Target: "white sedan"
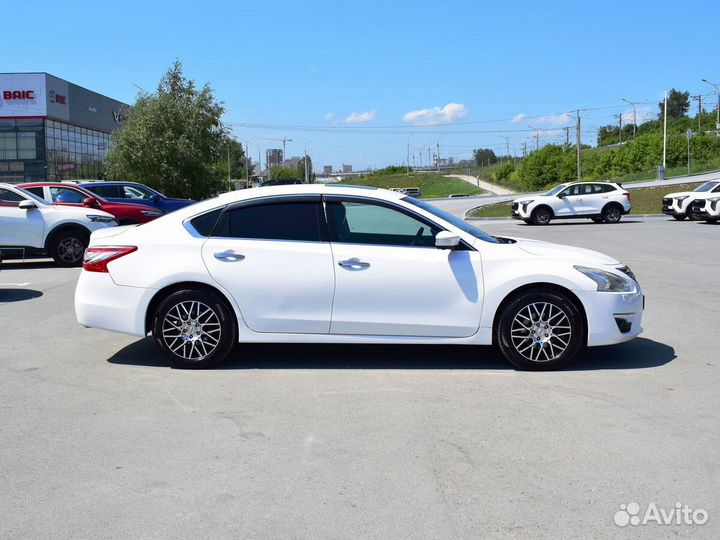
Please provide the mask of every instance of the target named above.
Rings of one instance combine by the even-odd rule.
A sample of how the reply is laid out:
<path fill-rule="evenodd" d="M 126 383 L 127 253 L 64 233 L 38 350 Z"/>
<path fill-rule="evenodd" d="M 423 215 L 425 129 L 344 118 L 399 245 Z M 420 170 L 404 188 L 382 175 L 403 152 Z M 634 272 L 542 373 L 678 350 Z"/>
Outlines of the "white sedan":
<path fill-rule="evenodd" d="M 632 272 L 618 260 L 593 251 L 536 241 L 493 237 L 425 202 L 385 190 L 335 185 L 286 185 L 233 192 L 181 209 L 147 224 L 94 232 L 87 252 L 75 295 L 76 319 L 85 326 L 143 336 L 149 333 L 173 366 L 206 368 L 225 359 L 238 342 L 460 344 L 497 345 L 512 365 L 522 369 L 555 369 L 569 363 L 584 347 L 615 344 L 630 340 L 642 332 L 643 293 Z"/>

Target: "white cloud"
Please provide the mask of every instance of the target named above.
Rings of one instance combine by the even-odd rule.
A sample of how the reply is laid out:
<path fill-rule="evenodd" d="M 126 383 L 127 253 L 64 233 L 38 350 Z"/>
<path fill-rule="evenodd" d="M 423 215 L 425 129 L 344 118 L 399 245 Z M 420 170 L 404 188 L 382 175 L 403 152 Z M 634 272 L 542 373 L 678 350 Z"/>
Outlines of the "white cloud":
<path fill-rule="evenodd" d="M 530 120 L 534 127 L 559 128 L 566 127 L 574 124 L 576 120 L 573 117 L 566 113 L 561 114 L 540 116 Z"/>
<path fill-rule="evenodd" d="M 345 123 L 364 123 L 369 122 L 375 119 L 377 115 L 377 109 L 373 109 L 373 110 L 361 113 L 353 112 L 345 118 Z"/>
<path fill-rule="evenodd" d="M 513 123 L 518 123 L 523 122 L 526 116 L 524 113 L 521 113 L 514 116 L 511 121 Z"/>
<path fill-rule="evenodd" d="M 463 104 L 449 103 L 442 108 L 437 107 L 422 109 L 408 112 L 402 118 L 404 122 L 416 125 L 431 125 L 451 123 L 464 118 L 468 115 L 468 110 Z"/>
<path fill-rule="evenodd" d="M 323 116 L 324 120 L 329 122 L 333 121 L 336 117 L 335 113 L 333 112 L 328 112 Z"/>

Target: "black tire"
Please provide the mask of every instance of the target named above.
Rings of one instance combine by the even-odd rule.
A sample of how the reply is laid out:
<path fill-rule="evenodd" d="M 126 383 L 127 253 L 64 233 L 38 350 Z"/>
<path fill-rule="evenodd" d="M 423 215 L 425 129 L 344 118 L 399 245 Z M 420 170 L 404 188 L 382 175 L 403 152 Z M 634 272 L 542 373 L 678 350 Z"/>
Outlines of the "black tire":
<path fill-rule="evenodd" d="M 531 219 L 527 218 L 529 219 L 525 219 L 521 220 L 526 224 L 529 225 L 533 224 L 532 223 Z"/>
<path fill-rule="evenodd" d="M 89 241 L 89 237 L 87 233 L 79 229 L 69 229 L 58 233 L 52 238 L 49 247 L 49 253 L 56 263 L 58 265 L 62 267 L 78 267 L 82 265 L 84 252 L 88 245 Z"/>
<path fill-rule="evenodd" d="M 497 327 L 496 342 L 505 358 L 517 369 L 540 371 L 559 369 L 565 366 L 574 359 L 583 347 L 586 333 L 584 319 L 574 303 L 562 294 L 554 292 L 544 292 L 538 289 L 524 292 L 505 305 L 501 313 Z M 527 315 L 533 315 L 532 319 Z"/>
<path fill-rule="evenodd" d="M 685 214 L 673 214 L 672 216 L 675 220 L 682 221 L 687 217 Z"/>
<path fill-rule="evenodd" d="M 604 218 L 600 217 L 594 217 L 590 219 L 596 224 L 600 224 L 604 222 Z"/>
<path fill-rule="evenodd" d="M 552 212 L 548 207 L 542 206 L 537 208 L 532 212 L 531 217 L 531 222 L 535 225 L 545 225 L 549 224 L 552 218 Z"/>
<path fill-rule="evenodd" d="M 159 304 L 153 315 L 152 326 L 153 341 L 173 367 L 196 369 L 207 368 L 218 364 L 227 358 L 237 340 L 237 326 L 234 313 L 224 300 L 212 292 L 193 289 L 184 289 L 172 293 Z"/>
<path fill-rule="evenodd" d="M 621 219 L 623 210 L 621 206 L 617 204 L 609 204 L 603 208 L 602 216 L 604 223 L 618 223 Z"/>

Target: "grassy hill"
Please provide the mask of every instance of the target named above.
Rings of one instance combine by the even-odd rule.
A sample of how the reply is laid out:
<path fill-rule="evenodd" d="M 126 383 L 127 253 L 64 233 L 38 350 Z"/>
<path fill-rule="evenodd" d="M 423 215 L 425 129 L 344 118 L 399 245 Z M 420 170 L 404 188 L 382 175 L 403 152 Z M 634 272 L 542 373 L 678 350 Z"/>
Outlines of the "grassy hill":
<path fill-rule="evenodd" d="M 440 174 L 428 173 L 410 173 L 412 174 L 370 175 L 351 178 L 341 182 L 342 184 L 368 186 L 386 189 L 416 187 L 420 189 L 422 198 L 444 198 L 452 194 L 481 195 L 484 191 L 460 179 L 454 178 L 448 178 Z"/>

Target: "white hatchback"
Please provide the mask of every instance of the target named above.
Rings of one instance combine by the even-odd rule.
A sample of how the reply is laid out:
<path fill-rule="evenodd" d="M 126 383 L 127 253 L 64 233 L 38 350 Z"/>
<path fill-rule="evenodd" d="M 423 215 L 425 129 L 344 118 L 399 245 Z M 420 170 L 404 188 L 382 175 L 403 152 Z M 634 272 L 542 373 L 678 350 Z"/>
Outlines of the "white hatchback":
<path fill-rule="evenodd" d="M 142 336 L 151 333 L 158 347 L 175 366 L 206 367 L 224 360 L 237 342 L 460 344 L 497 345 L 513 366 L 523 369 L 555 369 L 572 360 L 585 346 L 608 345 L 630 340 L 642 331 L 643 294 L 632 272 L 620 262 L 597 252 L 536 241 L 493 237 L 427 203 L 390 191 L 335 185 L 288 185 L 233 192 L 184 208 L 144 225 L 93 233 L 75 295 L 76 317 L 82 325 Z"/>

